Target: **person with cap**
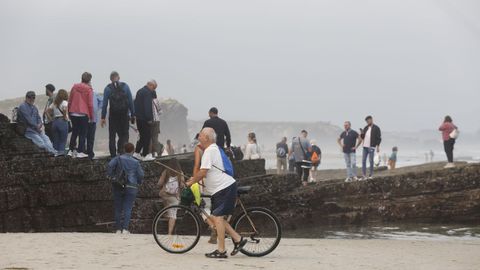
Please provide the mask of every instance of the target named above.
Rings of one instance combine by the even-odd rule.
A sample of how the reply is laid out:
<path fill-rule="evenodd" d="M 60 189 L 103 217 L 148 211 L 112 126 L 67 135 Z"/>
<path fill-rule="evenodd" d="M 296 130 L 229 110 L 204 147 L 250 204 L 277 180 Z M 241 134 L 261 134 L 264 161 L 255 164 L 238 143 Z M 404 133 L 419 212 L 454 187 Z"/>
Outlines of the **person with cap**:
<path fill-rule="evenodd" d="M 216 143 L 221 149 L 225 149 L 225 143 L 227 149 L 230 149 L 231 145 L 231 136 L 229 128 L 227 122 L 218 116 L 218 110 L 216 107 L 212 107 L 209 111 L 209 119 L 205 121 L 203 126 L 202 129 L 205 128 L 210 127 L 208 128 L 213 128 L 215 132 L 217 135 L 217 139 Z M 197 140 L 198 138 L 198 133 L 196 138 Z"/>
<path fill-rule="evenodd" d="M 36 95 L 34 91 L 27 91 L 25 102 L 20 105 L 18 109 L 18 123 L 22 124 L 26 128 L 24 136 L 29 139 L 35 144 L 39 147 L 42 148 L 55 155 L 57 155 L 57 151 L 53 147 L 52 143 L 44 131 L 44 126 L 38 110 L 34 103 L 35 103 Z"/>
<path fill-rule="evenodd" d="M 111 83 L 106 86 L 104 90 L 101 117 L 101 127 L 104 128 L 106 124 L 107 108 L 109 108 L 108 119 L 109 143 L 109 148 L 110 156 L 114 158 L 117 154 L 123 154 L 123 145 L 129 141 L 129 121 L 133 124 L 135 124 L 135 113 L 131 90 L 130 89 L 128 84 L 120 81 L 120 77 L 118 72 L 112 71 L 110 75 Z M 118 135 L 118 141 L 115 140 Z"/>
<path fill-rule="evenodd" d="M 373 123 L 373 117 L 368 115 L 365 119 L 367 126 L 363 129 L 361 129 L 361 138 L 363 141 L 362 169 L 363 176 L 361 180 L 373 179 L 374 164 L 375 150 L 378 154 L 380 151 L 380 144 L 382 140 L 381 131 L 379 127 Z M 367 158 L 369 159 L 370 167 L 368 177 L 367 174 Z"/>
<path fill-rule="evenodd" d="M 153 115 L 153 110 L 152 106 L 154 97 L 153 94 L 157 87 L 157 82 L 154 80 L 150 80 L 144 87 L 137 92 L 136 97 L 134 103 L 137 126 L 140 138 L 137 142 L 134 157 L 140 160 L 147 161 L 155 159 L 151 155 L 147 156 L 149 154 L 154 116 Z"/>
<path fill-rule="evenodd" d="M 92 75 L 88 72 L 84 72 L 81 78 L 81 82 L 73 85 L 69 98 L 69 105 L 68 109 L 72 126 L 72 131 L 69 148 L 72 153 L 72 157 L 80 158 L 84 158 L 88 157 L 85 148 L 89 122 L 92 122 L 94 117 L 93 94 L 93 90 L 91 84 Z M 75 151 L 77 143 L 78 138 L 78 149 Z"/>
<path fill-rule="evenodd" d="M 55 93 L 55 88 L 53 84 L 48 84 L 44 87 L 46 88 L 46 92 L 45 92 L 48 99 L 44 108 L 43 115 L 42 119 L 44 124 L 45 133 L 49 138 L 52 142 L 53 140 L 53 131 L 52 126 L 54 118 L 49 109 L 51 105 L 54 101 L 55 100 L 55 96 L 54 91 Z"/>

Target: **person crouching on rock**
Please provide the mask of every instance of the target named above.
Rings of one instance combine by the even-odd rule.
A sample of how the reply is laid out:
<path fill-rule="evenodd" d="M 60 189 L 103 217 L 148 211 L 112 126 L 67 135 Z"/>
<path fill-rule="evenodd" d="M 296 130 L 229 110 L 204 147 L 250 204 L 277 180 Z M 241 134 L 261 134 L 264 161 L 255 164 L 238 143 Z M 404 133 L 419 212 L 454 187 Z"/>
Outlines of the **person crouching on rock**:
<path fill-rule="evenodd" d="M 113 180 L 112 184 L 114 200 L 114 211 L 116 231 L 117 234 L 129 234 L 129 229 L 128 231 L 133 206 L 138 192 L 138 186 L 143 182 L 144 172 L 138 160 L 133 157 L 135 146 L 131 143 L 126 143 L 124 147 L 125 153 L 112 159 L 109 163 L 107 173 Z M 121 218 L 123 213 L 123 222 Z"/>
<path fill-rule="evenodd" d="M 180 191 L 183 188 L 185 181 L 180 164 L 177 159 L 171 159 L 168 164 L 169 167 L 174 170 L 166 169 L 161 174 L 158 184 L 160 188 L 159 196 L 162 200 L 165 208 L 166 207 L 180 204 Z M 168 234 L 172 235 L 175 224 L 177 217 L 177 212 L 175 208 L 170 210 L 167 215 L 169 219 L 168 228 Z"/>
<path fill-rule="evenodd" d="M 187 186 L 191 186 L 204 178 L 205 192 L 212 195 L 212 217 L 217 231 L 218 249 L 211 253 L 205 254 L 207 258 L 228 258 L 225 248 L 225 231 L 231 236 L 234 242 L 234 248 L 230 255 L 234 256 L 247 244 L 247 240 L 240 236 L 230 225 L 224 218 L 224 217 L 232 214 L 235 206 L 237 195 L 237 184 L 235 179 L 229 175 L 223 172 L 225 169 L 219 147 L 216 143 L 216 132 L 211 128 L 205 128 L 200 132 L 199 139 L 200 143 L 205 150 L 202 158 L 200 172 L 187 182 Z"/>

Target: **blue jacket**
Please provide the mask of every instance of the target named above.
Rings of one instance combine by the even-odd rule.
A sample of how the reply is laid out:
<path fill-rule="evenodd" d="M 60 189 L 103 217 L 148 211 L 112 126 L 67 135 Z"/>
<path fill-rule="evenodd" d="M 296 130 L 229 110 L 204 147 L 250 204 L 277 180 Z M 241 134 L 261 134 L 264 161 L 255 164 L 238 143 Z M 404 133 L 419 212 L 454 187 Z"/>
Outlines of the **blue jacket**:
<path fill-rule="evenodd" d="M 93 98 L 94 116 L 92 123 L 97 123 L 98 121 L 98 117 L 99 109 L 102 108 L 103 102 L 103 97 L 99 94 L 94 92 L 92 96 Z"/>
<path fill-rule="evenodd" d="M 141 120 L 148 121 L 153 121 L 153 93 L 145 86 L 137 92 L 135 100 L 135 114 L 136 118 Z"/>
<path fill-rule="evenodd" d="M 39 114 L 37 107 L 26 102 L 23 102 L 19 107 L 18 111 L 19 113 L 18 118 L 18 122 L 25 124 L 27 128 L 25 132 L 31 132 L 40 133 L 40 130 L 38 130 L 38 125 L 42 124 L 42 120 Z"/>
<path fill-rule="evenodd" d="M 135 109 L 134 107 L 133 100 L 130 88 L 129 88 L 128 84 L 127 84 L 123 82 L 119 82 L 120 86 L 126 94 L 127 94 L 130 113 L 130 117 L 131 116 L 135 115 Z M 111 85 L 113 84 L 110 84 L 105 87 L 104 92 L 103 100 L 102 113 L 101 118 L 104 119 L 106 118 L 107 110 L 108 105 L 110 96 L 112 90 Z"/>
<path fill-rule="evenodd" d="M 144 176 L 144 171 L 139 161 L 129 154 L 125 154 L 116 157 L 109 162 L 107 170 L 107 175 L 113 178 L 120 174 L 122 167 L 120 163 L 119 159 L 121 159 L 121 164 L 126 173 L 129 184 L 139 185 L 143 182 Z"/>

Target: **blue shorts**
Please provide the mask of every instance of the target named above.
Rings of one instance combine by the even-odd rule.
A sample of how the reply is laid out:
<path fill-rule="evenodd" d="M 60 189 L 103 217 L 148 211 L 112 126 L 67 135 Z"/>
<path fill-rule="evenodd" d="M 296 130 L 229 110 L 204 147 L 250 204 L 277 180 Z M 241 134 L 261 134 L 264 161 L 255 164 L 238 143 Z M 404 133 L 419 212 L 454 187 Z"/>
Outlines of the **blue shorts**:
<path fill-rule="evenodd" d="M 226 188 L 212 195 L 211 199 L 212 203 L 212 215 L 217 217 L 230 215 L 233 214 L 237 197 L 237 183 L 233 183 L 233 184 Z"/>

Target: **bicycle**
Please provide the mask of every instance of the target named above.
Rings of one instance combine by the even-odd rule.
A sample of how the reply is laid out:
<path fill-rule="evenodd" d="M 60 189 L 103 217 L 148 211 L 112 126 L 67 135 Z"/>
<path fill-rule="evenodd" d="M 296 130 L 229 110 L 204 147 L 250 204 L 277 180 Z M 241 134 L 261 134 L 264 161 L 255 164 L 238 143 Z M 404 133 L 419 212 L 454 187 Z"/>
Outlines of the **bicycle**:
<path fill-rule="evenodd" d="M 210 216 L 202 207 L 192 202 L 190 205 L 175 205 L 164 208 L 157 213 L 153 222 L 152 231 L 155 240 L 160 247 L 167 252 L 175 254 L 182 254 L 187 252 L 194 248 L 199 242 L 201 235 L 201 219 L 206 223 Z M 252 207 L 247 209 L 240 198 L 242 194 L 247 194 L 251 189 L 250 186 L 239 187 L 237 192 L 236 209 L 240 206 L 241 211 L 232 220 L 231 225 L 240 235 L 249 241 L 240 252 L 248 256 L 255 257 L 261 257 L 269 254 L 274 251 L 279 244 L 281 239 L 282 230 L 278 219 L 272 211 L 262 207 Z M 205 198 L 210 196 L 203 195 L 200 197 Z"/>

